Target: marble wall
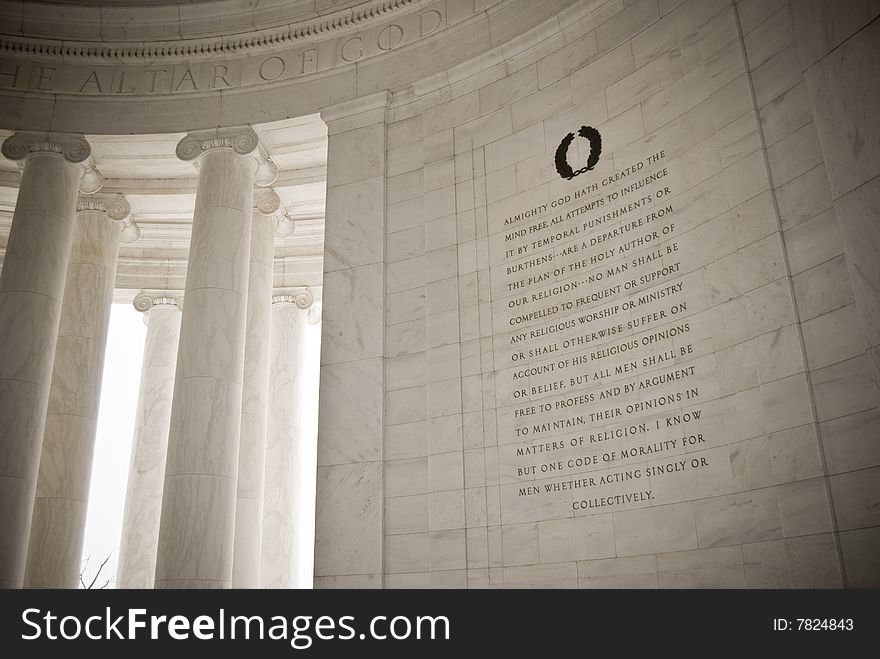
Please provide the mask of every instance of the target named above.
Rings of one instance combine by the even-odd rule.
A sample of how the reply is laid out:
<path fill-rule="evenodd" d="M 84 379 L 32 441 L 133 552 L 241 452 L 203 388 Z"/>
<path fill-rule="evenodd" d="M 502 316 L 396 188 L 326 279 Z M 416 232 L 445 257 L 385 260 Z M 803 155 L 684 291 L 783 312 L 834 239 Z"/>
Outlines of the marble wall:
<path fill-rule="evenodd" d="M 800 288 L 814 290 L 817 297 L 838 300 L 817 310 L 810 333 L 816 368 L 812 375 L 844 570 L 847 585 L 854 587 L 880 587 L 880 455 L 878 451 L 880 386 L 880 227 L 876 219 L 880 213 L 880 135 L 875 112 L 880 95 L 876 81 L 880 72 L 880 6 L 862 1 L 839 3 L 824 0 L 808 3 L 790 2 L 794 39 L 817 139 L 792 137 L 791 142 L 809 141 L 809 148 L 795 147 L 815 161 L 817 144 L 828 182 L 819 186 L 825 205 L 830 196 L 838 234 L 814 241 L 820 245 L 834 245 L 828 251 L 835 256 L 822 264 L 832 275 L 826 279 L 823 269 L 813 269 Z"/>
<path fill-rule="evenodd" d="M 382 586 L 383 558 L 383 434 L 385 419 L 382 400 L 385 384 L 384 294 L 386 278 L 386 243 L 385 174 L 389 166 L 385 152 L 388 93 L 381 92 L 354 103 L 338 105 L 321 113 L 328 126 L 328 160 L 323 297 L 334 302 L 323 307 L 322 324 L 316 498 L 315 558 L 314 574 L 316 586 L 375 587 Z"/>
<path fill-rule="evenodd" d="M 870 3 L 801 3 L 713 0 L 574 3 L 551 20 L 479 58 L 392 93 L 384 122 L 364 122 L 365 109 L 352 103 L 329 110 L 328 182 L 316 557 L 316 586 L 453 587 L 826 587 L 878 585 L 877 318 L 877 128 L 867 119 L 878 91 L 863 86 L 877 71 L 876 11 Z M 566 165 L 592 168 L 567 179 L 556 170 Z M 583 125 L 601 135 L 601 153 L 597 140 L 577 137 Z M 384 343 L 377 339 L 377 314 L 384 319 Z M 380 405 L 372 399 L 377 385 L 385 392 Z M 568 153 L 559 146 L 572 133 Z"/>

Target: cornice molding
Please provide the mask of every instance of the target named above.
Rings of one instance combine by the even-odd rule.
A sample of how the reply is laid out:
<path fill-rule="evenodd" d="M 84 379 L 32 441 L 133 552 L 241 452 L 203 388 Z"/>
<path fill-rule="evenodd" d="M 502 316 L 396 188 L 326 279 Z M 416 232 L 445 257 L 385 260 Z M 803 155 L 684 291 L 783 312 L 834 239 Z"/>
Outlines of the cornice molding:
<path fill-rule="evenodd" d="M 307 42 L 332 38 L 361 28 L 410 8 L 417 9 L 425 3 L 421 0 L 374 0 L 326 15 L 273 27 L 223 36 L 180 39 L 179 34 L 169 34 L 164 40 L 146 41 L 92 42 L 9 35 L 0 35 L 0 53 L 35 57 L 63 58 L 67 60 L 97 63 L 144 63 L 168 60 L 199 60 L 224 55 L 242 56 L 267 52 Z"/>
<path fill-rule="evenodd" d="M 359 115 L 366 115 L 372 112 L 385 111 L 391 107 L 392 95 L 386 90 L 381 90 L 377 92 L 324 107 L 320 111 L 321 118 L 327 124 Z"/>

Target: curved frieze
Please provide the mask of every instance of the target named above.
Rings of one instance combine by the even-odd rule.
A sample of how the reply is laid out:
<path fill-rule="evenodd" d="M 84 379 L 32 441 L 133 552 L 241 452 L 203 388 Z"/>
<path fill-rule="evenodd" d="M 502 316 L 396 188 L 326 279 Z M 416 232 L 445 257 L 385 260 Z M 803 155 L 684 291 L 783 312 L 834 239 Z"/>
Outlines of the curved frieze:
<path fill-rule="evenodd" d="M 88 96 L 185 94 L 263 85 L 305 75 L 324 72 L 404 47 L 447 27 L 447 0 L 425 3 L 414 0 L 383 0 L 369 3 L 306 22 L 220 37 L 125 43 L 67 41 L 0 35 L 0 88 Z"/>
<path fill-rule="evenodd" d="M 325 38 L 341 31 L 350 31 L 425 4 L 419 0 L 365 0 L 347 3 L 343 8 L 321 11 L 313 5 L 310 9 L 299 2 L 241 4 L 236 7 L 227 2 L 203 1 L 194 9 L 191 2 L 176 0 L 183 8 L 163 9 L 148 0 L 142 0 L 125 9 L 92 7 L 71 8 L 69 3 L 33 2 L 18 31 L 13 24 L 25 17 L 0 10 L 0 18 L 11 34 L 0 35 L 0 51 L 24 52 L 40 55 L 97 60 L 187 58 L 279 46 L 296 41 Z M 101 41 L 94 41 L 99 33 Z"/>
<path fill-rule="evenodd" d="M 0 35 L 0 127 L 39 130 L 53 129 L 94 134 L 185 132 L 209 127 L 252 123 L 256 112 L 264 123 L 312 113 L 327 107 L 387 89 L 401 90 L 418 81 L 446 79 L 446 73 L 462 68 L 473 72 L 517 55 L 560 32 L 557 15 L 565 9 L 567 23 L 595 9 L 595 0 L 426 0 L 377 0 L 373 4 L 362 3 L 341 11 L 348 19 L 332 14 L 284 27 L 280 35 L 261 30 L 226 37 L 87 44 L 82 41 L 31 39 Z"/>

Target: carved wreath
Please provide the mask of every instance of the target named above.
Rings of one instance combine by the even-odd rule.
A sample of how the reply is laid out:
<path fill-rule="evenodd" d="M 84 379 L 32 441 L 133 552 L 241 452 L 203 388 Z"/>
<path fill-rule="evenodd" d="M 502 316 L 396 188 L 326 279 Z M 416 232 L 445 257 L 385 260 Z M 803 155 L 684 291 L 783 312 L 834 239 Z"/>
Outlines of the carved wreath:
<path fill-rule="evenodd" d="M 568 163 L 567 158 L 568 150 L 575 137 L 574 133 L 569 133 L 565 136 L 556 150 L 555 159 L 556 170 L 562 178 L 570 180 L 576 176 L 591 170 L 595 167 L 600 157 L 602 145 L 601 136 L 598 130 L 590 126 L 582 126 L 578 132 L 579 136 L 588 140 L 590 144 L 590 152 L 586 162 L 586 166 L 574 172 Z"/>

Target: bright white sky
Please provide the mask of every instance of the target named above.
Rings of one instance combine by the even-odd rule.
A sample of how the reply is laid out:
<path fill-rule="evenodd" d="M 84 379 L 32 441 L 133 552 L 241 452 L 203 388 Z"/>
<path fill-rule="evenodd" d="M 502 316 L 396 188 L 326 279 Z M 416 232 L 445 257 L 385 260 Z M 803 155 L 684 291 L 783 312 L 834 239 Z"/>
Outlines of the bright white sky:
<path fill-rule="evenodd" d="M 130 304 L 112 304 L 104 370 L 83 554 L 83 560 L 90 559 L 84 576 L 87 586 L 104 558 L 111 556 L 94 587 L 100 587 L 110 578 L 110 587 L 114 587 L 132 439 L 137 404 L 142 357 L 146 330 L 142 315 Z"/>

